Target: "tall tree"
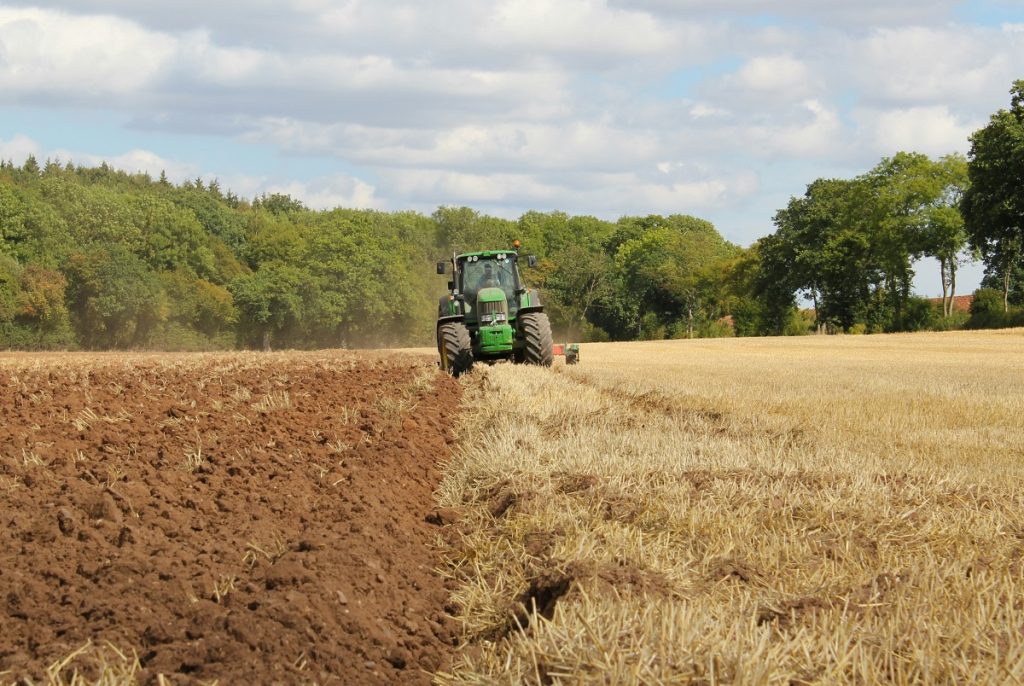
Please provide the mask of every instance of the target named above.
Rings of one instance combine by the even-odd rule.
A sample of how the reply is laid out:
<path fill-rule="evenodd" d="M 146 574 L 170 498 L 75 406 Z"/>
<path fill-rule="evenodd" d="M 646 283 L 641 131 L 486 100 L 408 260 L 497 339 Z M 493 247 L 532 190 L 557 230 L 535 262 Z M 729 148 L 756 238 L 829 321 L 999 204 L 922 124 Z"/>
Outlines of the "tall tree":
<path fill-rule="evenodd" d="M 68 281 L 67 295 L 69 308 L 79 339 L 84 346 L 91 349 L 125 348 L 146 345 L 155 326 L 166 318 L 167 308 L 163 293 L 155 276 L 140 259 L 119 244 L 104 245 L 96 244 L 81 252 L 72 254 L 65 268 Z"/>
<path fill-rule="evenodd" d="M 281 339 L 285 340 L 297 330 L 302 322 L 305 305 L 303 294 L 310 280 L 308 273 L 301 269 L 280 263 L 268 263 L 254 273 L 239 277 L 232 281 L 229 288 L 239 315 L 240 337 L 248 345 L 257 344 L 267 351 Z"/>
<path fill-rule="evenodd" d="M 640 303 L 637 325 L 638 336 L 653 336 L 658 328 L 663 329 L 681 320 L 687 336 L 692 338 L 698 321 L 709 314 L 703 285 L 705 268 L 721 259 L 733 255 L 736 248 L 723 239 L 710 222 L 685 215 L 672 215 L 668 217 L 648 217 L 643 219 L 637 232 L 637 237 L 626 240 L 618 246 L 615 259 L 632 297 Z"/>
<path fill-rule="evenodd" d="M 957 153 L 943 157 L 932 165 L 938 182 L 938 193 L 925 211 L 925 251 L 939 260 L 941 281 L 943 290 L 943 316 L 948 317 L 952 314 L 956 288 L 956 275 L 958 267 L 970 258 L 964 254 L 968 239 L 960 206 L 965 192 L 968 186 L 967 163 L 965 158 Z"/>
<path fill-rule="evenodd" d="M 991 116 L 988 125 L 972 134 L 968 165 L 970 185 L 963 198 L 962 209 L 966 229 L 971 243 L 981 254 L 987 265 L 1002 277 L 1004 311 L 1009 309 L 1009 298 L 1013 273 L 1024 255 L 1024 80 L 1016 80 L 1011 89 L 1011 106 L 1009 110 L 1001 109 Z"/>
<path fill-rule="evenodd" d="M 607 254 L 600 250 L 588 249 L 587 245 L 577 244 L 566 247 L 552 258 L 555 267 L 546 281 L 546 289 L 564 315 L 568 338 L 574 340 L 587 331 L 589 317 L 598 303 L 615 295 L 614 262 Z"/>
<path fill-rule="evenodd" d="M 859 204 L 859 213 L 869 220 L 865 227 L 883 279 L 884 291 L 880 294 L 885 300 L 890 313 L 887 328 L 894 330 L 904 330 L 904 305 L 910 297 L 914 273 L 913 263 L 927 252 L 929 211 L 941 193 L 942 185 L 936 166 L 925 154 L 900 152 L 890 158 L 885 158 L 863 177 L 868 193 Z"/>
<path fill-rule="evenodd" d="M 847 330 L 857 323 L 866 324 L 883 279 L 878 257 L 871 243 L 863 207 L 870 192 L 863 180 L 818 179 L 808 186 L 804 196 L 793 199 L 773 218 L 778 230 L 760 242 L 761 265 L 760 290 L 770 304 L 769 310 L 777 334 L 785 324 L 787 299 L 783 293 L 797 294 L 813 302 L 818 329 L 833 328 Z"/>

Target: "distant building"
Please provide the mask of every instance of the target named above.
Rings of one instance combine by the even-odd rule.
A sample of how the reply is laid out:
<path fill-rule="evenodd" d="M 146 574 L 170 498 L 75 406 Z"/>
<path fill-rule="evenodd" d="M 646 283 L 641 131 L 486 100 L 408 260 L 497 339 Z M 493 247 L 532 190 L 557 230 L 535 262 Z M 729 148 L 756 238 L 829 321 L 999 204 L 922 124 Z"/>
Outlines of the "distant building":
<path fill-rule="evenodd" d="M 969 295 L 962 295 L 954 296 L 953 301 L 953 312 L 970 312 L 970 307 L 973 300 L 973 295 L 967 294 Z M 929 301 L 940 307 L 942 306 L 942 297 L 937 298 L 929 298 Z"/>

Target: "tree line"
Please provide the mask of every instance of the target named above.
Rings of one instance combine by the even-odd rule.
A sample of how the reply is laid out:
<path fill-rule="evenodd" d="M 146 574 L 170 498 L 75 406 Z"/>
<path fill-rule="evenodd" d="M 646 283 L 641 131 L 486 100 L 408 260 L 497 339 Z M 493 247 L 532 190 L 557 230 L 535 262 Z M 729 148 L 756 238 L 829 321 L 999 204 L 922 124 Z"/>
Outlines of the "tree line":
<path fill-rule="evenodd" d="M 774 215 L 775 231 L 746 248 L 727 242 L 709 221 L 687 215 L 626 216 L 614 221 L 557 212 L 528 212 L 513 220 L 484 215 L 468 207 L 440 207 L 432 214 L 343 209 L 315 212 L 287 195 L 273 194 L 247 200 L 202 179 L 177 184 L 100 165 L 92 168 L 28 158 L 22 166 L 0 161 L 0 347 L 19 349 L 171 349 L 350 347 L 433 344 L 435 301 L 445 286 L 430 266 L 451 252 L 509 246 L 515 238 L 540 259 L 524 276 L 541 290 L 557 334 L 572 340 L 621 340 L 678 337 L 893 331 L 1024 324 L 1024 80 L 1011 90 L 1011 108 L 993 114 L 988 125 L 972 135 L 970 156 L 950 155 L 934 160 L 917 153 L 897 153 L 855 179 L 818 179 Z M 957 269 L 968 259 L 983 259 L 987 273 L 968 316 L 953 311 Z M 914 263 L 926 255 L 938 260 L 944 295 L 939 306 L 912 294 Z"/>
<path fill-rule="evenodd" d="M 1024 241 L 1024 80 L 1017 80 L 1011 90 L 1011 107 L 992 114 L 988 125 L 972 134 L 969 158 L 951 154 L 934 161 L 921 154 L 900 152 L 855 179 L 819 179 L 810 184 L 802 197 L 792 199 L 773 219 L 778 230 L 756 243 L 762 280 L 759 290 L 771 331 L 782 332 L 794 294 L 813 301 L 816 328 L 837 331 L 909 331 L 927 328 L 982 327 L 1024 325 Z M 965 261 L 981 259 L 986 267 L 981 289 L 975 292 L 970 317 L 956 316 L 953 307 L 957 270 Z M 940 312 L 910 291 L 915 262 L 922 257 L 934 257 L 939 265 L 943 294 Z"/>

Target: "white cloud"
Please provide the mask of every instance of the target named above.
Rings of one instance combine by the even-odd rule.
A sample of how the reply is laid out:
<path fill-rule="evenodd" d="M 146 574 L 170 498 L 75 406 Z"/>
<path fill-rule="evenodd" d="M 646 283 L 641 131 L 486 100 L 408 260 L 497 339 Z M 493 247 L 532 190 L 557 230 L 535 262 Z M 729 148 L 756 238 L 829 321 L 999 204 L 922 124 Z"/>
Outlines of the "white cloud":
<path fill-rule="evenodd" d="M 530 201 L 546 205 L 555 200 L 555 187 L 540 182 L 527 174 L 476 174 L 434 169 L 403 169 L 383 173 L 382 179 L 390 190 L 398 195 L 415 199 L 432 205 L 491 204 L 501 204 L 512 198 L 526 198 Z"/>
<path fill-rule="evenodd" d="M 706 103 L 700 102 L 692 106 L 689 110 L 689 114 L 695 119 L 703 119 L 709 117 L 728 115 L 728 111 L 717 107 L 712 106 Z"/>
<path fill-rule="evenodd" d="M 810 99 L 800 103 L 810 118 L 800 123 L 782 126 L 776 129 L 759 129 L 754 138 L 758 139 L 762 148 L 774 154 L 798 157 L 827 157 L 833 155 L 840 147 L 843 130 L 837 111 L 814 99 Z"/>
<path fill-rule="evenodd" d="M 169 37 L 142 29 L 131 22 L 108 16 L 79 17 L 49 10 L 0 8 L 0 102 L 18 94 L 29 93 L 96 98 L 109 94 L 128 94 L 151 83 L 168 64 L 174 53 L 176 43 Z"/>
<path fill-rule="evenodd" d="M 609 194 L 616 205 L 627 201 L 627 197 L 634 198 L 633 202 L 638 208 L 650 207 L 652 212 L 700 214 L 741 200 L 756 191 L 758 184 L 756 177 L 750 173 L 740 173 L 733 177 L 714 178 L 697 181 L 680 181 L 667 184 L 659 184 L 626 179 L 621 179 L 619 184 L 603 189 L 603 194 Z M 597 194 L 590 193 L 589 202 L 599 202 Z"/>
<path fill-rule="evenodd" d="M 930 156 L 939 156 L 953 152 L 966 153 L 969 146 L 968 139 L 971 133 L 985 123 L 980 121 L 964 121 L 951 112 L 947 106 L 934 106 L 878 111 L 865 110 L 857 113 L 856 117 L 860 122 L 866 142 L 877 155 L 888 156 L 898 151 L 922 152 Z"/>
<path fill-rule="evenodd" d="M 729 110 L 717 110 L 714 114 L 694 121 L 701 126 L 679 141 L 680 149 L 707 160 L 746 159 L 808 159 L 829 160 L 845 154 L 850 133 L 845 128 L 837 108 L 813 97 L 797 102 L 770 103 L 758 108 L 744 108 L 738 105 Z"/>
<path fill-rule="evenodd" d="M 767 96 L 780 95 L 789 98 L 807 96 L 811 91 L 811 78 L 809 70 L 802 61 L 787 55 L 755 57 L 742 66 L 728 82 L 730 87 L 747 89 Z"/>
<path fill-rule="evenodd" d="M 0 139 L 0 160 L 10 161 L 17 165 L 21 165 L 30 155 L 36 156 L 38 159 L 40 155 L 40 146 L 36 141 L 22 134 L 16 134 L 9 140 Z"/>
<path fill-rule="evenodd" d="M 523 174 L 477 174 L 424 169 L 420 170 L 394 170 L 382 174 L 382 185 L 396 195 L 409 198 L 428 207 L 443 204 L 494 207 L 517 207 L 525 200 L 529 207 L 542 210 L 559 209 L 613 218 L 629 213 L 697 213 L 745 198 L 755 192 L 758 187 L 756 176 L 749 172 L 743 172 L 731 177 L 711 177 L 700 179 L 649 179 L 638 173 L 590 173 L 574 178 L 571 184 L 555 179 Z"/>
<path fill-rule="evenodd" d="M 847 45 L 845 64 L 858 89 L 862 91 L 865 99 L 878 104 L 919 105 L 955 104 L 968 106 L 982 99 L 990 99 L 994 93 L 1005 93 L 1013 79 L 1018 78 L 1024 65 L 1024 41 L 1004 31 L 972 29 L 958 26 L 937 28 L 907 27 L 880 29 L 861 39 L 850 41 Z"/>
<path fill-rule="evenodd" d="M 531 119 L 565 112 L 567 81 L 564 71 L 556 65 L 519 63 L 500 67 L 479 66 L 469 59 L 450 65 L 404 59 L 381 52 L 347 53 L 343 46 L 317 50 L 294 49 L 285 51 L 217 43 L 209 29 L 197 29 L 174 34 L 145 29 L 129 20 L 107 15 L 83 16 L 53 10 L 0 8 L 0 102 L 11 104 L 30 102 L 94 103 L 111 108 L 128 107 L 155 110 L 152 120 L 172 121 L 191 111 L 207 119 L 209 128 L 221 127 L 226 119 L 273 113 L 317 119 L 345 116 L 355 120 L 404 119 L 431 120 L 455 107 L 464 111 L 509 112 Z M 384 26 L 380 38 L 388 37 Z"/>
<path fill-rule="evenodd" d="M 828 24 L 860 26 L 868 25 L 943 22 L 948 18 L 950 10 L 959 3 L 955 0 L 903 0 L 897 3 L 890 0 L 858 0 L 854 2 L 824 2 L 820 0 L 787 0 L 767 3 L 763 0 L 614 0 L 613 5 L 657 11 L 664 15 L 708 15 L 769 16 L 788 17 Z"/>
<path fill-rule="evenodd" d="M 438 131 L 345 125 L 322 125 L 312 122 L 272 119 L 261 122 L 258 130 L 248 136 L 248 140 L 267 142 L 291 151 L 304 153 L 327 152 L 347 160 L 384 167 L 434 167 L 530 170 L 534 171 L 620 168 L 656 158 L 666 142 L 654 132 L 620 129 L 603 122 L 578 121 L 561 125 L 523 123 L 469 124 Z"/>
<path fill-rule="evenodd" d="M 143 149 L 134 149 L 118 154 L 108 155 L 63 149 L 47 150 L 46 158 L 59 160 L 63 163 L 71 162 L 79 166 L 98 166 L 104 162 L 114 168 L 130 173 L 145 173 L 157 179 L 164 171 L 170 181 L 178 183 L 202 176 L 200 168 L 193 163 L 165 158 L 151 151 Z"/>
<path fill-rule="evenodd" d="M 430 209 L 448 201 L 515 215 L 529 208 L 559 208 L 608 216 L 659 211 L 705 212 L 713 220 L 756 206 L 764 220 L 745 218 L 750 227 L 770 225 L 771 205 L 821 175 L 861 171 L 902 148 L 937 154 L 965 149 L 967 134 L 1007 101 L 1008 87 L 1024 73 L 1023 24 L 969 25 L 951 13 L 955 0 L 864 0 L 853 4 L 815 0 L 450 0 L 440 4 L 399 0 L 181 0 L 171 3 L 107 0 L 6 0 L 0 10 L 0 103 L 15 112 L 20 105 L 66 113 L 62 126 L 75 126 L 78 108 L 93 108 L 90 124 L 132 122 L 134 142 L 107 162 L 126 169 L 168 173 L 173 179 L 220 176 L 222 186 L 248 197 L 265 192 L 287 192 L 316 207 L 351 206 Z M 192 161 L 174 159 L 173 134 L 204 134 L 212 150 L 256 146 L 254 168 L 225 152 L 219 169 L 201 169 Z M 49 148 L 44 122 L 22 136 L 0 140 L 0 154 L 17 158 Z M 306 155 L 324 175 L 298 182 L 278 176 L 282 169 L 301 169 Z M 83 164 L 99 163 L 99 155 L 63 153 Z M 332 160 L 346 173 L 330 174 Z"/>
<path fill-rule="evenodd" d="M 617 9 L 600 0 L 500 0 L 481 29 L 481 42 L 486 45 L 523 48 L 549 53 L 575 52 L 598 53 L 606 56 L 647 55 L 669 52 L 677 45 L 675 35 L 668 25 L 646 12 Z"/>
<path fill-rule="evenodd" d="M 309 207 L 316 209 L 333 209 L 338 207 L 368 209 L 385 209 L 385 203 L 375 195 L 376 189 L 371 185 L 357 178 L 346 175 L 334 175 L 315 179 L 309 182 L 264 183 L 252 194 L 269 193 L 283 193 L 300 200 Z"/>

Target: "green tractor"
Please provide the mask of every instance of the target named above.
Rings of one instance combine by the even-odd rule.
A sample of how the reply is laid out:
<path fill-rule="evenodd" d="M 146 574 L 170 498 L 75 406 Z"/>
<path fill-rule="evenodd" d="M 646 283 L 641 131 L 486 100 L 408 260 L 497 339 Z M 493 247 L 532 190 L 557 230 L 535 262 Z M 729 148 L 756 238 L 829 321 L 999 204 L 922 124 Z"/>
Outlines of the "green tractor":
<path fill-rule="evenodd" d="M 456 377 L 470 371 L 475 361 L 490 363 L 501 360 L 551 367 L 553 359 L 551 326 L 536 292 L 523 284 L 518 267 L 518 252 L 514 249 L 463 253 L 454 256 L 450 262 L 437 262 L 437 274 L 447 274 L 450 266 L 454 276 L 448 283 L 448 294 L 439 299 L 436 333 L 441 368 Z M 529 266 L 536 266 L 536 257 L 532 255 L 526 257 Z"/>

